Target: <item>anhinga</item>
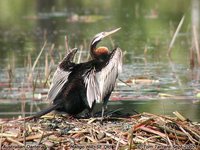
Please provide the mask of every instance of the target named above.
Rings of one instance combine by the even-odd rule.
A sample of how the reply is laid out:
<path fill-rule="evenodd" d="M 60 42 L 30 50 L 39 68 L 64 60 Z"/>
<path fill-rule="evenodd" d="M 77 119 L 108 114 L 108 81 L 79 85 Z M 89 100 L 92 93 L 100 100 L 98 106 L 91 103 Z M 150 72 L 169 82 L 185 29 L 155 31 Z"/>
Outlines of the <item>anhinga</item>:
<path fill-rule="evenodd" d="M 113 91 L 118 73 L 121 72 L 122 66 L 122 52 L 120 48 L 116 48 L 110 52 L 107 47 L 102 47 L 96 48 L 97 44 L 104 38 L 111 34 L 117 32 L 120 28 L 107 32 L 102 32 L 94 36 L 93 40 L 91 42 L 90 49 L 90 53 L 92 57 L 92 60 L 82 63 L 77 64 L 72 61 L 78 49 L 74 49 L 69 52 L 60 63 L 57 68 L 54 74 L 52 83 L 49 90 L 47 98 L 54 102 L 51 106 L 45 110 L 42 111 L 35 115 L 35 117 L 39 117 L 53 110 L 62 111 L 67 113 L 71 115 L 75 115 L 82 112 L 84 109 L 88 109 L 90 113 L 93 109 L 95 103 L 103 102 L 102 111 L 102 116 L 103 118 L 104 110 L 105 106 L 106 106 L 112 91 Z"/>

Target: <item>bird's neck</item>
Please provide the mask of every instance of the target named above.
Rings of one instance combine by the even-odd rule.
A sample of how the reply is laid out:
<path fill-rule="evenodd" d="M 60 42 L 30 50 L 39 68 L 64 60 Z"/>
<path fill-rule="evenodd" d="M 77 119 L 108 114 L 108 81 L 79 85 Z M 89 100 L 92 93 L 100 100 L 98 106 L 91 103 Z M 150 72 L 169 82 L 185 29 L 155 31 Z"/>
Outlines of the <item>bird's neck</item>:
<path fill-rule="evenodd" d="M 100 47 L 99 46 L 96 50 L 95 48 L 95 54 L 99 56 L 104 55 L 108 55 L 109 53 L 109 51 L 107 47 L 102 47 L 104 46 Z"/>
<path fill-rule="evenodd" d="M 91 55 L 93 58 L 94 59 L 98 60 L 103 61 L 107 59 L 109 55 L 109 51 L 107 47 L 105 47 L 101 46 L 103 47 L 99 47 L 91 50 Z"/>
<path fill-rule="evenodd" d="M 97 58 L 96 57 L 96 49 L 97 43 L 92 43 L 94 44 L 91 44 L 90 50 L 90 54 L 93 59 Z"/>

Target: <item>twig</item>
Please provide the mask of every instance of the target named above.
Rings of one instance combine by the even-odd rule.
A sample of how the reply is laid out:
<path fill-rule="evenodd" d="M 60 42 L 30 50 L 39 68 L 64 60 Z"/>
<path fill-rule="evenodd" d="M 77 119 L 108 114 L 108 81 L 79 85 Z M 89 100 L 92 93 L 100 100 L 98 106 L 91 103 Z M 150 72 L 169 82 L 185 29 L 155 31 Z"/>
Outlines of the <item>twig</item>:
<path fill-rule="evenodd" d="M 132 148 L 133 136 L 133 131 L 132 129 L 129 133 L 128 137 L 129 145 L 129 150 L 133 149 Z"/>
<path fill-rule="evenodd" d="M 90 120 L 86 123 L 89 124 L 90 124 L 99 119 L 97 118 L 93 118 L 89 119 Z"/>
<path fill-rule="evenodd" d="M 155 120 L 152 118 L 150 118 L 142 122 L 137 124 L 132 127 L 133 131 L 133 132 L 137 130 L 142 126 L 147 125 L 153 122 Z"/>
<path fill-rule="evenodd" d="M 117 79 L 126 85 L 130 87 L 132 86 L 130 85 L 121 79 L 119 78 Z"/>
<path fill-rule="evenodd" d="M 0 133 L 0 137 L 15 137 L 15 138 L 19 135 L 15 134 L 11 134 L 5 133 Z"/>
<path fill-rule="evenodd" d="M 42 134 L 40 140 L 39 139 L 38 145 L 39 145 L 44 137 L 44 131 L 42 131 Z"/>
<path fill-rule="evenodd" d="M 93 138 L 89 136 L 85 136 L 85 138 L 86 138 L 93 142 L 94 143 L 98 143 L 96 142 L 98 141 Z"/>
<path fill-rule="evenodd" d="M 163 138 L 166 138 L 167 136 L 167 135 L 155 130 L 149 128 L 144 126 L 141 126 L 140 129 L 144 131 L 158 135 Z"/>
<path fill-rule="evenodd" d="M 26 146 L 24 144 L 12 138 L 8 137 L 6 139 L 11 142 L 16 144 L 20 146 Z"/>
<path fill-rule="evenodd" d="M 44 135 L 40 133 L 35 135 L 31 135 L 27 137 L 26 136 L 26 141 L 30 141 L 36 139 L 41 139 L 41 137 L 44 137 L 49 136 L 56 133 L 52 132 L 51 132 L 49 133 L 44 134 Z M 19 139 L 18 140 L 18 141 L 22 141 L 25 139 L 21 138 Z"/>
<path fill-rule="evenodd" d="M 84 134 L 85 133 L 89 132 L 85 130 L 81 131 L 78 131 L 76 134 L 72 135 L 72 139 L 73 138 L 77 138 Z M 68 132 L 71 133 L 72 134 L 72 132 Z"/>
<path fill-rule="evenodd" d="M 115 150 L 118 150 L 119 148 L 120 142 L 118 141 L 116 145 L 116 146 Z M 119 138 L 121 139 L 121 135 L 122 136 L 121 134 Z"/>
<path fill-rule="evenodd" d="M 171 147 L 172 149 L 173 147 L 172 142 L 171 142 L 169 137 L 165 129 L 164 131 L 164 132 L 166 136 L 166 138 L 168 142 Z M 165 124 L 164 127 L 165 128 Z"/>
<path fill-rule="evenodd" d="M 154 125 L 162 130 L 165 130 L 166 132 L 175 134 L 180 136 L 184 136 L 185 137 L 186 136 L 185 133 L 182 132 L 174 129 L 173 130 L 167 127 L 168 126 L 163 126 L 158 124 Z"/>
<path fill-rule="evenodd" d="M 112 134 L 105 131 L 104 132 L 105 134 L 110 137 L 116 141 L 117 141 L 123 144 L 124 145 L 126 145 L 128 143 L 123 140 L 113 135 Z"/>
<path fill-rule="evenodd" d="M 183 129 L 180 125 L 179 127 L 187 136 L 190 141 L 194 144 L 196 143 L 194 142 L 200 143 L 194 139 L 193 138 L 189 133 L 184 130 L 186 129 Z"/>
<path fill-rule="evenodd" d="M 172 113 L 182 121 L 186 121 L 187 119 L 180 114 L 180 113 L 176 111 Z"/>

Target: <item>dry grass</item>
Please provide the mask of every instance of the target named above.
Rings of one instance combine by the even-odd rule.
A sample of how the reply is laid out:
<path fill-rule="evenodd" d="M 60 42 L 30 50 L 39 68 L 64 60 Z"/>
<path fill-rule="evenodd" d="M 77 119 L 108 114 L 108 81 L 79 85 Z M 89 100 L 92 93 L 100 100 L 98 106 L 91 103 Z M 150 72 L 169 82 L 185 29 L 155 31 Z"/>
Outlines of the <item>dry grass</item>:
<path fill-rule="evenodd" d="M 104 120 L 102 125 L 98 118 L 82 119 L 75 119 L 67 116 L 60 116 L 58 117 L 50 115 L 44 116 L 36 121 L 27 121 L 24 127 L 23 121 L 17 120 L 0 120 L 1 127 L 0 140 L 1 147 L 11 147 L 18 148 L 34 146 L 38 149 L 44 149 L 48 148 L 59 149 L 72 149 L 76 148 L 79 149 L 83 148 L 102 149 L 106 147 L 108 149 L 145 149 L 149 148 L 156 149 L 160 148 L 163 149 L 173 148 L 175 147 L 181 149 L 196 149 L 200 148 L 200 124 L 190 122 L 178 113 L 176 112 L 177 117 L 172 117 L 157 115 L 146 113 L 139 114 L 124 118 L 115 118 L 111 117 Z M 24 130 L 26 134 L 23 134 Z"/>

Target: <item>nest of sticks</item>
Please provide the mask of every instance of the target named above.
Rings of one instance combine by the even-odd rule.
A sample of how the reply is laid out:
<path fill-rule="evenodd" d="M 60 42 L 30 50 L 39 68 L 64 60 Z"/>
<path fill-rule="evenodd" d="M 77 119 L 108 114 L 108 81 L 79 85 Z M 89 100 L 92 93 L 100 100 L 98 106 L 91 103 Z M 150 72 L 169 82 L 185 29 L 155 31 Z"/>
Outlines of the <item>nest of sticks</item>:
<path fill-rule="evenodd" d="M 162 149 L 168 149 L 172 148 L 177 149 L 200 149 L 200 124 L 192 122 L 182 116 L 177 111 L 174 117 L 165 116 L 146 113 L 139 114 L 126 117 L 106 117 L 102 122 L 99 118 L 77 119 L 67 116 L 58 116 L 46 115 L 36 120 L 24 121 L 23 119 L 11 120 L 0 119 L 0 125 L 1 129 L 0 136 L 0 145 L 1 149 L 21 149 L 25 147 L 27 149 L 94 149 Z"/>

